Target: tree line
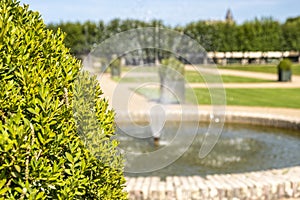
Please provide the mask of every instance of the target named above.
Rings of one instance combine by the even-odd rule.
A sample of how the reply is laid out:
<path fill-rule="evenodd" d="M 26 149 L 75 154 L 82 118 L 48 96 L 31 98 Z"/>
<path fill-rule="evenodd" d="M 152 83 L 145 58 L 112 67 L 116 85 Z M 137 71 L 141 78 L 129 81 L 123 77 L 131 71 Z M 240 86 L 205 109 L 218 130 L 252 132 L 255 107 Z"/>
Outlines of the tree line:
<path fill-rule="evenodd" d="M 283 24 L 271 18 L 264 18 L 247 21 L 242 24 L 236 24 L 235 22 L 227 21 L 202 21 L 192 22 L 184 26 L 171 27 L 166 25 L 160 20 L 155 20 L 148 22 L 137 20 L 125 20 L 115 19 L 107 23 L 102 21 L 96 22 L 87 21 L 83 23 L 75 22 L 63 22 L 56 24 L 49 24 L 47 27 L 55 31 L 59 28 L 66 33 L 65 42 L 67 47 L 69 47 L 74 55 L 83 55 L 89 53 L 95 44 L 98 44 L 113 35 L 133 28 L 152 27 L 169 28 L 183 33 L 189 36 L 198 42 L 208 51 L 218 51 L 222 52 L 233 51 L 300 51 L 300 16 L 298 17 L 287 19 Z"/>

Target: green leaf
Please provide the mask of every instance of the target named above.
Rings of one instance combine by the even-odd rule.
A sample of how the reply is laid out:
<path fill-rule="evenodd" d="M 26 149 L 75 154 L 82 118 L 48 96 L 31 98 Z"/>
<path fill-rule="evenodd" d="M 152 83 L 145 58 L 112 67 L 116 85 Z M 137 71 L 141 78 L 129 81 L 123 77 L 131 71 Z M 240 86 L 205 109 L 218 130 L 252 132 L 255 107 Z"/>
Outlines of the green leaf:
<path fill-rule="evenodd" d="M 72 175 L 71 170 L 69 169 L 65 169 L 65 172 L 70 175 Z"/>
<path fill-rule="evenodd" d="M 2 179 L 0 182 L 0 189 L 1 187 L 2 189 L 5 184 L 6 183 L 6 179 Z"/>
<path fill-rule="evenodd" d="M 31 108 L 27 108 L 28 111 L 33 114 L 38 115 L 40 113 L 37 113 L 35 109 Z"/>
<path fill-rule="evenodd" d="M 36 195 L 36 199 L 42 199 L 42 197 L 43 197 L 45 193 L 43 192 L 39 192 L 37 196 Z"/>
<path fill-rule="evenodd" d="M 14 165 L 14 167 L 19 174 L 21 171 L 21 167 L 18 165 Z"/>
<path fill-rule="evenodd" d="M 73 163 L 74 159 L 73 161 L 73 157 L 70 153 L 66 152 L 65 154 L 66 156 L 68 161 L 72 163 Z"/>
<path fill-rule="evenodd" d="M 0 190 L 0 195 L 3 195 L 10 189 L 7 187 Z"/>
<path fill-rule="evenodd" d="M 43 144 L 45 143 L 45 141 L 41 133 L 42 132 L 39 132 L 37 133 L 39 141 Z"/>
<path fill-rule="evenodd" d="M 24 193 L 23 192 L 22 188 L 18 187 L 17 187 L 13 189 L 20 193 Z"/>

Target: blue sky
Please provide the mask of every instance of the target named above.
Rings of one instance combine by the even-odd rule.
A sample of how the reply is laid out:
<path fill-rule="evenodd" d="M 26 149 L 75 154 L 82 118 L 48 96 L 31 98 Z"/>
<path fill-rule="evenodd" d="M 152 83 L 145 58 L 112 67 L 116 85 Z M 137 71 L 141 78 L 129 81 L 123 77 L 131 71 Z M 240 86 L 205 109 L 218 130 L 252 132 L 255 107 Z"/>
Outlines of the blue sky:
<path fill-rule="evenodd" d="M 219 20 L 224 19 L 228 7 L 233 11 L 233 16 L 237 23 L 242 23 L 247 20 L 252 20 L 256 17 L 271 17 L 283 23 L 289 17 L 293 17 L 300 16 L 300 0 L 213 0 L 141 0 L 21 0 L 21 3 L 29 4 L 31 9 L 39 11 L 46 23 L 54 22 L 55 23 L 62 21 L 64 22 L 69 21 L 87 21 L 85 20 L 97 21 L 102 20 L 107 22 L 115 18 L 128 19 L 138 19 L 146 21 L 153 19 L 161 19 L 165 24 L 174 26 L 177 25 L 184 25 L 193 21 L 210 19 L 213 20 Z"/>

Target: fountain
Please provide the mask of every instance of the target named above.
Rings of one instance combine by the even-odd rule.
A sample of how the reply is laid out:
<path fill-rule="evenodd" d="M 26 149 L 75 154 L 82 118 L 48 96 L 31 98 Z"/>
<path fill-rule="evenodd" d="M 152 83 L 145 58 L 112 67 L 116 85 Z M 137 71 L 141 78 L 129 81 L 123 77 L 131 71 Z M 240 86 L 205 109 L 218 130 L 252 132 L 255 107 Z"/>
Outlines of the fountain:
<path fill-rule="evenodd" d="M 154 145 L 158 147 L 160 144 L 160 140 L 165 123 L 165 114 L 164 109 L 159 105 L 155 105 L 157 106 L 152 107 L 150 112 L 151 122 L 151 126 L 150 124 L 151 129 L 152 137 L 153 135 Z"/>
<path fill-rule="evenodd" d="M 227 117 L 229 124 L 225 125 L 223 132 L 216 145 L 210 153 L 203 158 L 199 156 L 198 152 L 204 140 L 208 125 L 205 120 L 195 124 L 193 120 L 180 123 L 174 119 L 166 122 L 160 133 L 160 140 L 168 146 L 172 145 L 171 149 L 168 154 L 156 154 L 156 156 L 166 158 L 176 155 L 177 151 L 183 151 L 183 155 L 168 166 L 151 172 L 134 173 L 126 172 L 127 180 L 126 189 L 129 194 L 130 199 L 240 199 L 267 199 L 300 198 L 300 153 L 300 140 L 299 127 L 300 121 L 295 122 L 294 120 L 267 116 L 248 116 L 239 114 L 238 117 L 229 113 Z M 153 145 L 151 136 L 152 132 L 151 128 L 144 129 L 148 138 L 139 139 L 128 136 L 126 132 L 140 131 L 129 123 L 120 123 L 117 133 L 121 148 L 128 152 L 139 152 L 145 155 L 164 149 L 163 144 Z M 187 150 L 183 147 L 186 141 L 193 137 L 192 133 L 196 125 L 198 132 L 193 142 Z M 152 165 L 161 159 L 144 160 L 142 166 Z M 175 134 L 180 135 L 174 143 Z M 230 122 L 238 122 L 243 124 L 230 124 Z M 245 124 L 245 119 L 253 124 Z M 267 124 L 274 127 L 261 126 Z M 140 165 L 137 161 L 134 165 Z"/>
<path fill-rule="evenodd" d="M 176 58 L 174 57 L 170 57 L 170 58 L 162 60 L 162 64 L 159 66 L 160 88 L 160 97 L 159 102 L 164 104 L 177 103 L 184 103 L 185 99 L 185 87 L 184 68 L 185 68 L 183 63 Z"/>
<path fill-rule="evenodd" d="M 136 174 L 127 172 L 126 176 L 157 176 L 161 177 L 174 176 L 193 176 L 197 175 L 204 176 L 211 174 L 238 173 L 295 166 L 299 165 L 300 159 L 300 154 L 295 152 L 300 152 L 300 136 L 299 132 L 290 130 L 258 127 L 246 125 L 226 125 L 222 135 L 215 147 L 206 157 L 202 159 L 198 157 L 198 153 L 204 138 L 204 134 L 207 128 L 207 123 L 200 123 L 198 132 L 193 143 L 187 151 L 176 161 L 167 167 L 153 172 Z M 120 147 L 127 151 L 144 153 L 151 152 L 164 147 L 157 145 L 152 145 L 151 138 L 137 139 L 127 136 L 121 130 L 126 130 L 135 131 L 130 124 L 123 124 L 121 129 L 118 130 L 118 137 L 120 141 Z M 171 143 L 175 136 L 174 134 L 178 128 L 178 123 L 174 122 L 167 122 L 161 131 L 164 133 L 159 137 L 167 143 Z M 181 136 L 181 141 L 183 144 L 186 137 L 189 137 L 190 131 L 195 124 L 187 122 L 182 125 L 181 131 L 183 131 L 185 136 Z M 174 144 L 174 149 L 181 149 L 181 143 Z M 151 135 L 151 127 L 147 130 Z M 154 160 L 150 162 L 156 162 Z"/>

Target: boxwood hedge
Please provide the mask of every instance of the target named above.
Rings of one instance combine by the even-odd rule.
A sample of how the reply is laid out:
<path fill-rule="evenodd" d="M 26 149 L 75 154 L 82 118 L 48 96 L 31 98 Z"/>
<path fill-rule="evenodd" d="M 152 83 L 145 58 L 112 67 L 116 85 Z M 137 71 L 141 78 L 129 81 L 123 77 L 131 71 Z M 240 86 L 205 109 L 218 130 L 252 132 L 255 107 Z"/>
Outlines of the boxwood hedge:
<path fill-rule="evenodd" d="M 53 32 L 47 29 L 41 18 L 39 13 L 30 11 L 27 5 L 23 6 L 17 0 L 1 0 L 0 5 L 0 199 L 126 199 L 126 194 L 123 187 L 125 181 L 122 170 L 122 158 L 116 150 L 118 143 L 111 138 L 114 132 L 114 113 L 108 109 L 108 102 L 101 98 L 101 90 L 95 79 L 86 73 L 80 74 L 81 63 L 70 55 L 69 51 L 64 44 L 64 35 L 61 31 Z"/>

